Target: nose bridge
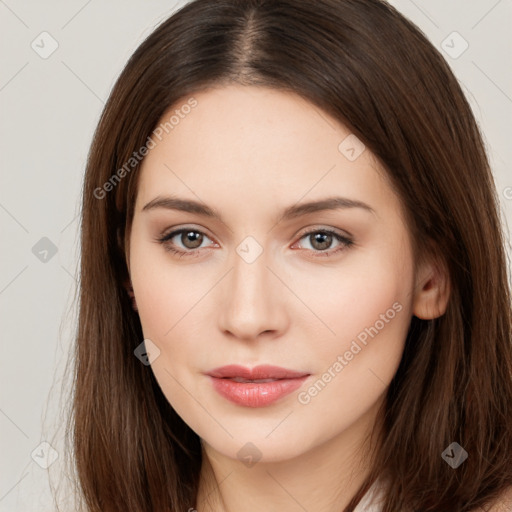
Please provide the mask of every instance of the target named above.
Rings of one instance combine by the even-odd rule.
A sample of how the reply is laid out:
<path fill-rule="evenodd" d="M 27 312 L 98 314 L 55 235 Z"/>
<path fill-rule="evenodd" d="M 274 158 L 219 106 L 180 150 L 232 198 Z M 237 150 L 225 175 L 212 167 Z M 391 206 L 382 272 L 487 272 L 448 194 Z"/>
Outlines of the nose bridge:
<path fill-rule="evenodd" d="M 280 329 L 279 318 L 282 318 L 279 303 L 279 293 L 276 287 L 278 281 L 267 266 L 272 266 L 268 252 L 252 237 L 246 237 L 239 245 L 232 257 L 232 270 L 226 284 L 228 288 L 224 296 L 225 300 L 221 307 L 221 328 L 230 332 L 240 338 L 250 338 L 257 337 L 261 332 Z"/>
<path fill-rule="evenodd" d="M 260 300 L 261 296 L 268 284 L 267 253 L 265 252 L 257 256 L 252 255 L 254 249 L 250 248 L 246 253 L 240 254 L 242 250 L 243 244 L 237 250 L 237 254 L 233 259 L 233 270 L 232 277 L 233 287 L 232 289 L 233 295 L 243 307 L 247 302 L 252 302 Z"/>

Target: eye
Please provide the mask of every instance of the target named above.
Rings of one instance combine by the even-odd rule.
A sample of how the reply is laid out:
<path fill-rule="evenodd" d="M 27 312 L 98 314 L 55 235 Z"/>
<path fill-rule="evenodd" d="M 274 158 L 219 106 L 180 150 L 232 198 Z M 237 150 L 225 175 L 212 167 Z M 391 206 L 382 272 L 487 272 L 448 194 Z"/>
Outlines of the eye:
<path fill-rule="evenodd" d="M 205 233 L 194 228 L 181 228 L 181 229 L 173 231 L 158 238 L 157 241 L 163 245 L 166 250 L 172 253 L 177 254 L 181 257 L 197 256 L 200 248 L 206 248 L 201 246 L 205 239 L 209 239 Z"/>
<path fill-rule="evenodd" d="M 180 228 L 182 229 L 172 231 L 157 238 L 157 242 L 163 245 L 166 251 L 179 255 L 179 257 L 191 257 L 199 255 L 201 249 L 207 248 L 208 246 L 201 247 L 206 238 L 211 241 L 207 235 L 201 231 L 194 228 Z M 305 248 L 314 253 L 313 257 L 329 257 L 353 245 L 354 241 L 349 237 L 328 229 L 315 229 L 304 233 L 299 240 L 307 239 L 312 249 Z M 330 249 L 334 242 L 338 242 L 338 247 L 334 249 Z M 213 242 L 208 245 L 212 246 L 216 243 Z"/>
<path fill-rule="evenodd" d="M 354 241 L 349 237 L 336 232 L 332 230 L 322 229 L 314 229 L 316 230 L 311 230 L 303 234 L 300 240 L 306 239 L 309 243 L 313 252 L 313 257 L 329 257 L 353 245 Z M 334 249 L 329 250 L 333 243 L 334 242 L 338 242 L 338 247 Z"/>

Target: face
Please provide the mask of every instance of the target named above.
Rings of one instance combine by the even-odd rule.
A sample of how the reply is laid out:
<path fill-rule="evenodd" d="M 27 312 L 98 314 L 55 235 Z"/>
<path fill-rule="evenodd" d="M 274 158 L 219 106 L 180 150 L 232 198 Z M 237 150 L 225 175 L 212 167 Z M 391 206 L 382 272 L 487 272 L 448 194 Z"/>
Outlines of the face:
<path fill-rule="evenodd" d="M 150 366 L 166 398 L 186 423 L 212 448 L 227 457 L 240 458 L 244 450 L 256 450 L 262 461 L 287 460 L 360 427 L 381 402 L 400 361 L 412 314 L 414 277 L 411 242 L 399 202 L 373 155 L 342 124 L 297 95 L 272 89 L 232 85 L 193 95 L 198 104 L 162 135 L 143 161 L 129 245 L 129 267 L 143 333 L 160 351 Z M 249 370 L 265 364 L 297 372 L 294 377 L 273 371 L 233 378 L 209 375 L 214 369 L 237 364 Z M 187 208 L 175 199 L 196 202 L 205 209 Z M 187 97 L 164 116 L 163 122 L 187 102 Z M 270 382 L 236 382 L 244 379 Z"/>

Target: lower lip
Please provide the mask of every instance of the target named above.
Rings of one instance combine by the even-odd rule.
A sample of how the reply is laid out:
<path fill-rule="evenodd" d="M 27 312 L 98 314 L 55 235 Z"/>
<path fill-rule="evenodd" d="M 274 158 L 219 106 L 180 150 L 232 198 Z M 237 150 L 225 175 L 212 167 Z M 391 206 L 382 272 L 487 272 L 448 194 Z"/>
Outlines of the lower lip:
<path fill-rule="evenodd" d="M 210 377 L 214 388 L 220 395 L 236 404 L 248 407 L 262 407 L 270 404 L 298 389 L 307 378 L 307 375 L 299 378 L 284 379 L 263 383 L 243 383 L 224 378 Z"/>

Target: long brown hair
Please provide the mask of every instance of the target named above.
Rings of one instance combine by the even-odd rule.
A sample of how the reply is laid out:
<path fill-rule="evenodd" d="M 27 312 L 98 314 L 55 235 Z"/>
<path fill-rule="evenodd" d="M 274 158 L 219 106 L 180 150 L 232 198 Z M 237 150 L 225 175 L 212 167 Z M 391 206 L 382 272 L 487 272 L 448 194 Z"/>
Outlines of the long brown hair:
<path fill-rule="evenodd" d="M 181 8 L 162 24 L 136 49 L 114 86 L 97 127 L 87 163 L 82 204 L 79 318 L 76 343 L 73 399 L 69 427 L 79 487 L 86 509 L 91 512 L 146 511 L 185 511 L 195 505 L 202 459 L 200 440 L 170 406 L 148 366 L 142 365 L 132 352 L 144 340 L 140 322 L 124 286 L 128 277 L 125 246 L 133 215 L 140 161 L 129 161 L 146 143 L 169 107 L 211 87 L 230 84 L 259 85 L 297 93 L 351 129 L 377 157 L 402 202 L 418 257 L 436 246 L 448 268 L 451 292 L 446 314 L 432 321 L 412 319 L 401 364 L 390 386 L 382 412 L 384 433 L 371 473 L 344 511 L 351 512 L 377 477 L 386 476 L 389 483 L 383 511 L 468 512 L 494 500 L 512 484 L 512 315 L 504 237 L 493 179 L 479 129 L 464 94 L 446 62 L 419 29 L 382 0 L 194 0 Z M 466 450 L 469 459 L 454 470 L 440 454 L 455 440 Z"/>

